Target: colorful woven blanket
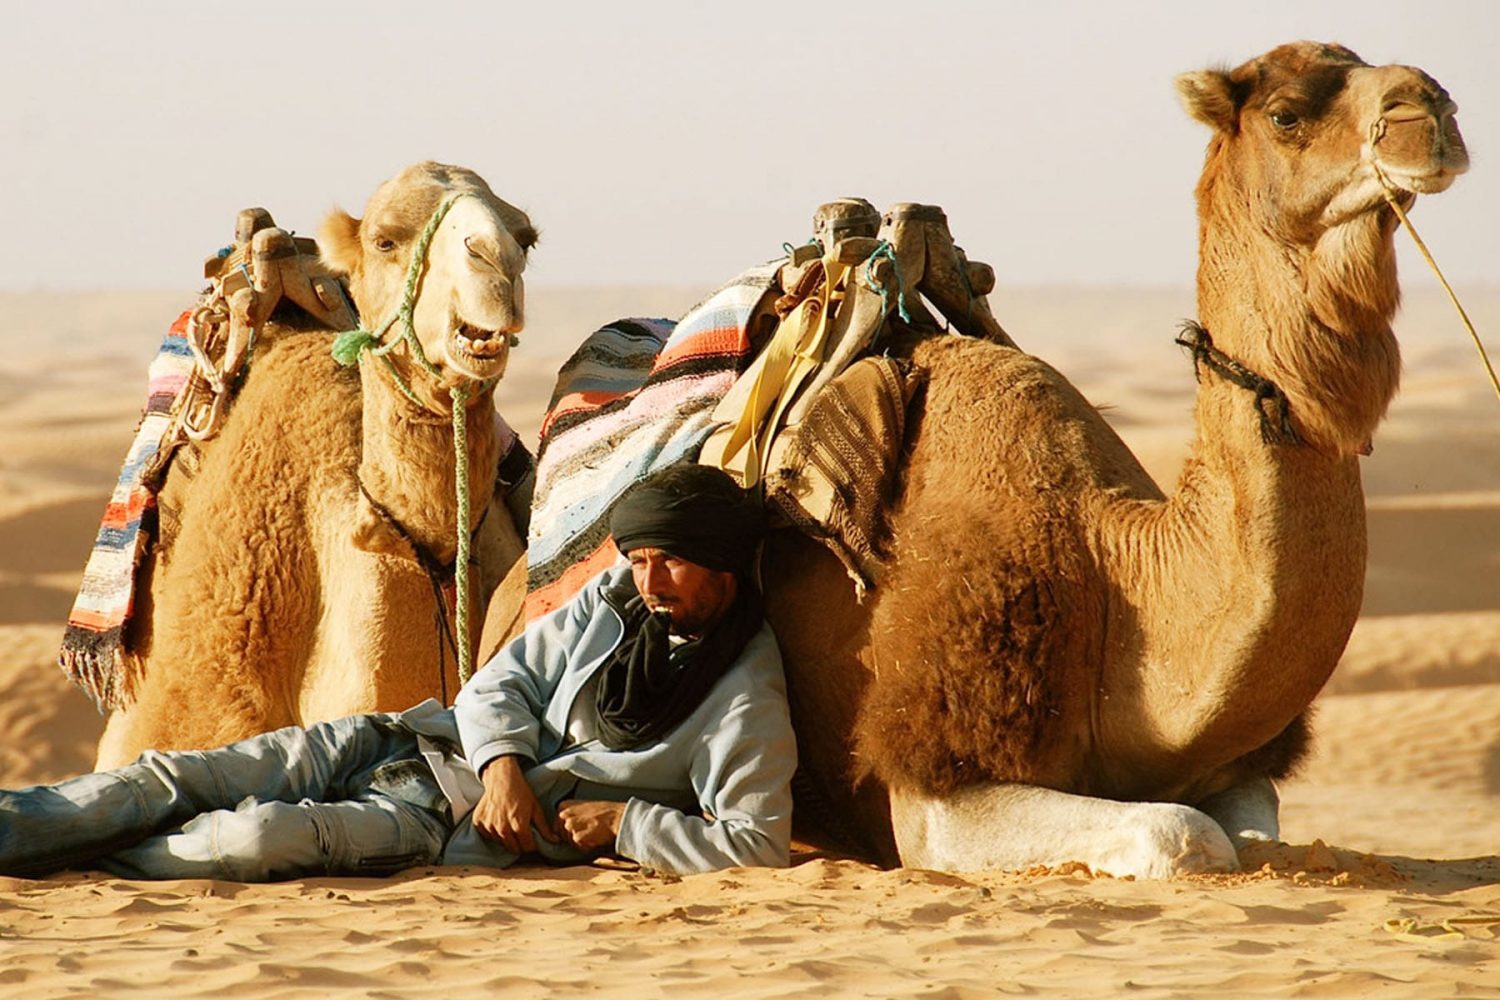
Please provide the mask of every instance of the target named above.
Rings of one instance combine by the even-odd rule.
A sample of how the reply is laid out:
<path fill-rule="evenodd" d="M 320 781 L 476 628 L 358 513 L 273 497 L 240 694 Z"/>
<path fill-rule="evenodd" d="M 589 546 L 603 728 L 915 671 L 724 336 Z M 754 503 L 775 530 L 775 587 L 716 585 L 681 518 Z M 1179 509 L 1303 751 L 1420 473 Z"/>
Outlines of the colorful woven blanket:
<path fill-rule="evenodd" d="M 133 609 L 136 570 L 154 535 L 156 491 L 160 483 L 159 472 L 169 455 L 161 451 L 172 424 L 172 410 L 194 370 L 194 360 L 184 334 L 190 313 L 183 312 L 172 325 L 149 369 L 149 393 L 143 415 L 107 506 L 65 633 L 58 660 L 61 668 L 103 708 L 116 708 L 122 698 L 124 631 Z"/>
<path fill-rule="evenodd" d="M 527 619 L 535 619 L 562 604 L 591 578 L 618 558 L 608 536 L 608 516 L 625 489 L 649 473 L 682 461 L 693 461 L 715 424 L 711 415 L 716 405 L 751 361 L 752 347 L 746 324 L 772 286 L 780 260 L 746 271 L 688 312 L 679 323 L 656 319 L 622 319 L 593 333 L 563 367 L 543 425 L 529 535 Z"/>

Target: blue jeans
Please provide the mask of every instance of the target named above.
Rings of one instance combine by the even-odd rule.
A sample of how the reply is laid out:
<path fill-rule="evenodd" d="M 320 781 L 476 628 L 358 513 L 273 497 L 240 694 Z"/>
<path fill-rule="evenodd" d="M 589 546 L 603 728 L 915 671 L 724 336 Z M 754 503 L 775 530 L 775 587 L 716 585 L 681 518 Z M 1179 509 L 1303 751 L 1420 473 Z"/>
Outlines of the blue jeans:
<path fill-rule="evenodd" d="M 437 860 L 452 826 L 447 801 L 417 749 L 415 737 L 387 715 L 361 715 L 303 728 L 290 727 L 208 751 L 148 752 L 126 767 L 17 791 L 0 790 L 0 874 L 36 876 L 71 867 L 94 867 L 129 878 L 214 878 L 241 881 L 264 881 L 324 874 L 377 875 Z"/>

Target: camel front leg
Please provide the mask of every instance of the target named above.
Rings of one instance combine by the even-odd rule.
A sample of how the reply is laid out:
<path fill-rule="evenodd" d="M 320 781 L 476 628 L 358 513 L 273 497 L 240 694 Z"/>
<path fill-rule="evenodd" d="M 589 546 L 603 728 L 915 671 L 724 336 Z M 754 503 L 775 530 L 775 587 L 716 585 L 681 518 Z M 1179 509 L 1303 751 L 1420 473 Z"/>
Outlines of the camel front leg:
<path fill-rule="evenodd" d="M 1021 784 L 999 784 L 971 787 L 941 799 L 891 790 L 892 825 L 903 865 L 949 871 L 1010 870 L 1078 861 L 1095 871 L 1121 877 L 1168 878 L 1178 874 L 1233 871 L 1239 868 L 1236 852 L 1224 830 L 1205 812 L 1175 803 L 1123 802 L 1077 795 Z"/>

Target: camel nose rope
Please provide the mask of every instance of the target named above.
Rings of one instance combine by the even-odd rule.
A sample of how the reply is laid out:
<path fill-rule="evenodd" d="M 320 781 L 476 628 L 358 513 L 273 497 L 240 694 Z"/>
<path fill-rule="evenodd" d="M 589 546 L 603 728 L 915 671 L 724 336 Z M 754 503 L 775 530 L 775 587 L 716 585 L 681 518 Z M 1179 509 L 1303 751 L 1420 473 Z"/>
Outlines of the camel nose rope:
<path fill-rule="evenodd" d="M 1500 381 L 1473 324 L 1437 263 L 1399 203 L 1396 195 L 1399 190 L 1390 181 L 1373 156 L 1374 147 L 1385 133 L 1386 123 L 1384 118 L 1380 118 L 1371 127 L 1371 165 L 1382 188 L 1383 196 L 1407 231 L 1442 285 L 1474 343 L 1489 377 L 1497 399 L 1500 399 Z"/>
<path fill-rule="evenodd" d="M 374 332 L 361 328 L 342 332 L 333 343 L 332 354 L 339 363 L 347 366 L 356 364 L 364 352 L 383 360 L 394 382 L 403 394 L 420 408 L 430 413 L 438 413 L 419 398 L 388 355 L 398 344 L 405 342 L 412 357 L 428 374 L 441 380 L 442 373 L 426 356 L 415 331 L 414 311 L 432 240 L 440 223 L 454 204 L 468 194 L 458 194 L 439 205 L 416 241 L 406 276 L 401 300 L 395 312 Z M 454 565 L 456 650 L 460 685 L 467 682 L 473 670 L 469 624 L 470 492 L 466 419 L 470 391 L 466 382 L 448 387 L 452 405 L 452 432 L 454 444 L 457 511 L 456 552 Z M 399 335 L 383 345 L 381 340 L 398 320 L 403 324 Z"/>

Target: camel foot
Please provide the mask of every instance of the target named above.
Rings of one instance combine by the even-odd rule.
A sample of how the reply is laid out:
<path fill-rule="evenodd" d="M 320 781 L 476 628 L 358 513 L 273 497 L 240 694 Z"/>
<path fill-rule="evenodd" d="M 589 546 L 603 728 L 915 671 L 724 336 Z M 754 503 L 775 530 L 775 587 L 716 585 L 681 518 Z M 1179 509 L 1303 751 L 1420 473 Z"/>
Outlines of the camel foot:
<path fill-rule="evenodd" d="M 891 797 L 893 825 L 901 858 L 904 865 L 950 871 L 1008 870 L 1082 862 L 1095 871 L 1121 877 L 1164 879 L 1181 874 L 1234 871 L 1240 868 L 1234 845 L 1216 821 L 1200 810 L 1174 803 L 1124 802 L 1080 796 L 1027 785 L 1007 784 L 974 787 L 939 800 L 893 790 Z"/>
<path fill-rule="evenodd" d="M 1273 782 L 1268 778 L 1261 777 L 1229 788 L 1198 803 L 1197 808 L 1212 818 L 1226 832 L 1237 851 L 1242 850 L 1251 843 L 1279 842 L 1279 797 Z"/>

